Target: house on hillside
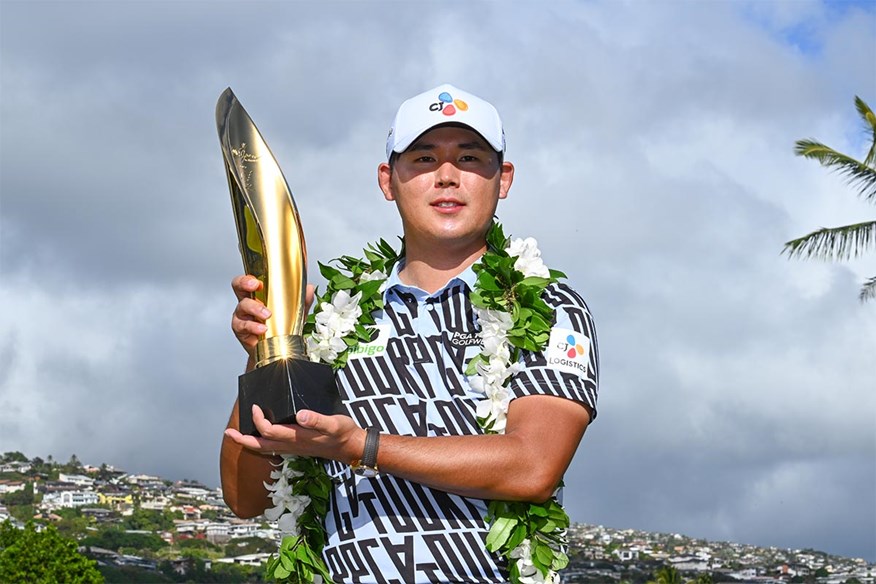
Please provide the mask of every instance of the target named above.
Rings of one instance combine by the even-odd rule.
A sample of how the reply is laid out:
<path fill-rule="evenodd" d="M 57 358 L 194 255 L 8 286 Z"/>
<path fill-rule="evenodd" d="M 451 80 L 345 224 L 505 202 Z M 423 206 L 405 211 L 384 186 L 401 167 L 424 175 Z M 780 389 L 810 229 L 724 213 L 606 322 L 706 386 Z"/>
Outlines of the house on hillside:
<path fill-rule="evenodd" d="M 133 494 L 120 491 L 111 491 L 107 492 L 98 492 L 99 504 L 106 505 L 115 510 L 123 512 L 133 508 L 134 504 Z"/>
<path fill-rule="evenodd" d="M 268 560 L 272 554 L 268 553 L 255 553 L 253 554 L 247 554 L 239 556 L 221 558 L 214 560 L 215 562 L 251 566 L 260 566 Z"/>
<path fill-rule="evenodd" d="M 59 473 L 58 482 L 72 484 L 81 487 L 90 488 L 94 487 L 95 479 L 83 475 Z"/>
<path fill-rule="evenodd" d="M 0 495 L 4 495 L 10 493 L 22 491 L 25 489 L 26 483 L 25 481 L 14 480 L 0 479 Z"/>
<path fill-rule="evenodd" d="M 26 474 L 31 471 L 32 465 L 28 462 L 8 462 L 0 465 L 0 472 Z"/>

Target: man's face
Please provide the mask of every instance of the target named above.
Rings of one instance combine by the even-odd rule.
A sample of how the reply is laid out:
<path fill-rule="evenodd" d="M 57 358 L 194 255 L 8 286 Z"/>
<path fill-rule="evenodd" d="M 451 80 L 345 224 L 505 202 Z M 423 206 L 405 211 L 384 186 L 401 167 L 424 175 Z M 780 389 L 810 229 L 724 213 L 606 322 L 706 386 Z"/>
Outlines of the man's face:
<path fill-rule="evenodd" d="M 396 202 L 402 221 L 407 245 L 452 247 L 471 252 L 481 248 L 499 199 L 505 198 L 513 178 L 513 165 L 507 162 L 499 164 L 498 155 L 480 135 L 466 127 L 442 126 L 426 132 L 398 157 L 392 168 L 384 162 L 378 169 L 378 178 L 386 199 Z"/>

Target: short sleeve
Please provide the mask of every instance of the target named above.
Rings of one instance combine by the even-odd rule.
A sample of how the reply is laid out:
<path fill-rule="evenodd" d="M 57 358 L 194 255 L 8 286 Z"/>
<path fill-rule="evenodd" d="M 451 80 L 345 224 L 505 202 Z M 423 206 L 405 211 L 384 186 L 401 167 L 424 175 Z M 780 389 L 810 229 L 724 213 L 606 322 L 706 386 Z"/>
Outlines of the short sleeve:
<path fill-rule="evenodd" d="M 555 310 L 555 317 L 548 344 L 541 353 L 524 352 L 521 360 L 522 370 L 515 375 L 508 387 L 514 398 L 532 395 L 554 395 L 582 403 L 590 410 L 591 420 L 595 419 L 598 390 L 598 375 L 599 365 L 597 341 L 594 323 L 589 309 L 579 294 L 565 283 L 551 284 L 545 291 L 543 297 L 547 304 Z"/>

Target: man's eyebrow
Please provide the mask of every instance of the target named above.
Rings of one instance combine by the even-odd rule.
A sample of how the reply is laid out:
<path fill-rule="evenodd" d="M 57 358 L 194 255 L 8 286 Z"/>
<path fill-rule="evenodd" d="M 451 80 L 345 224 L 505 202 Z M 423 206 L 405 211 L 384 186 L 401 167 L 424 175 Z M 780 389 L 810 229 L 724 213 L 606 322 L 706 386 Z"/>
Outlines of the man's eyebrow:
<path fill-rule="evenodd" d="M 477 150 L 486 151 L 487 149 L 483 143 L 479 141 L 474 141 L 472 142 L 458 143 L 457 145 L 460 149 L 469 150 Z M 413 151 L 430 151 L 436 149 L 437 145 L 427 142 L 417 142 L 410 146 L 408 150 Z"/>
<path fill-rule="evenodd" d="M 471 142 L 457 144 L 462 149 L 468 150 L 472 149 L 486 151 L 487 149 L 483 143 L 479 141 Z"/>
<path fill-rule="evenodd" d="M 433 144 L 421 142 L 416 142 L 407 149 L 413 151 L 422 151 L 433 150 L 437 147 Z"/>

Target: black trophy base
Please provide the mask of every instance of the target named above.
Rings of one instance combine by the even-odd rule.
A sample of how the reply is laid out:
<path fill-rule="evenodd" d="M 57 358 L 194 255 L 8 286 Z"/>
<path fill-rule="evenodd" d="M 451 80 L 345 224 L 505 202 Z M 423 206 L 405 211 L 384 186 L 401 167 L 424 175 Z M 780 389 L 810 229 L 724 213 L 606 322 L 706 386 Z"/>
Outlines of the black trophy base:
<path fill-rule="evenodd" d="M 275 424 L 294 424 L 297 411 L 306 409 L 327 415 L 342 414 L 343 410 L 333 370 L 329 365 L 298 359 L 280 359 L 239 376 L 239 412 L 240 432 L 247 435 L 260 436 L 254 425 L 252 418 L 252 405 L 256 403 L 262 410 L 267 420 Z"/>

